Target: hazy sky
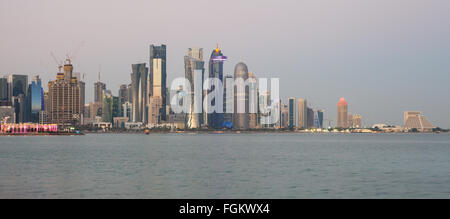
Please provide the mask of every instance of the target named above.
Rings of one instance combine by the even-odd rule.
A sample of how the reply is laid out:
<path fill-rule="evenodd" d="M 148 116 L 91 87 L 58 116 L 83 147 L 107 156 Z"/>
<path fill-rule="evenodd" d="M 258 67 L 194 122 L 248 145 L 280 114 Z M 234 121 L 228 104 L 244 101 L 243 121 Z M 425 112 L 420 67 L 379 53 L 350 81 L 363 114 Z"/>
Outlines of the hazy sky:
<path fill-rule="evenodd" d="M 203 47 L 207 58 L 217 42 L 228 59 L 225 65 L 225 73 L 232 74 L 235 65 L 242 59 L 258 77 L 279 77 L 283 101 L 288 97 L 307 98 L 312 107 L 326 109 L 325 118 L 336 121 L 336 105 L 340 97 L 345 97 L 349 103 L 349 112 L 362 114 L 365 126 L 376 123 L 403 124 L 403 110 L 420 110 L 436 126 L 450 128 L 450 0 L 276 0 L 235 0 L 217 1 L 205 0 L 161 1 L 63 0 L 0 0 L 0 75 L 17 74 L 40 75 L 45 83 L 54 78 L 57 71 L 56 63 L 50 55 L 51 51 L 62 59 L 66 53 L 77 51 L 74 60 L 74 71 L 87 74 L 87 101 L 93 100 L 93 84 L 96 80 L 101 64 L 102 79 L 116 95 L 120 84 L 130 83 L 131 63 L 148 62 L 148 44 L 166 44 L 168 50 L 167 71 L 169 80 L 184 75 L 183 57 L 189 47 Z"/>

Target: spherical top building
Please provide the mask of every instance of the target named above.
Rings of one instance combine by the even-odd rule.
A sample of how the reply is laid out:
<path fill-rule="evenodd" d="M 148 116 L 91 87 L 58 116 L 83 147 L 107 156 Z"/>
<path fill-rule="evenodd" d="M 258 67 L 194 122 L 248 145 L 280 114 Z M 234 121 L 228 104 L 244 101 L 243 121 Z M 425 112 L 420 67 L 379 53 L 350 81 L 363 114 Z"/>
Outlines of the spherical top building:
<path fill-rule="evenodd" d="M 244 80 L 248 79 L 249 75 L 248 68 L 246 64 L 242 62 L 239 62 L 235 67 L 234 75 L 235 79 L 238 78 L 243 78 Z"/>

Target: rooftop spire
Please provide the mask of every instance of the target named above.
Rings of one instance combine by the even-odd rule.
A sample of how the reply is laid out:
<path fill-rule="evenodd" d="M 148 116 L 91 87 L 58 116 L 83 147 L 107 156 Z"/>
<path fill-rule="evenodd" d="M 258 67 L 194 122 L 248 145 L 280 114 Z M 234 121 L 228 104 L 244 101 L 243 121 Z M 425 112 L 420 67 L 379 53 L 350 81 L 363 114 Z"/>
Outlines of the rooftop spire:
<path fill-rule="evenodd" d="M 101 82 L 101 65 L 99 65 L 98 79 L 98 82 Z"/>

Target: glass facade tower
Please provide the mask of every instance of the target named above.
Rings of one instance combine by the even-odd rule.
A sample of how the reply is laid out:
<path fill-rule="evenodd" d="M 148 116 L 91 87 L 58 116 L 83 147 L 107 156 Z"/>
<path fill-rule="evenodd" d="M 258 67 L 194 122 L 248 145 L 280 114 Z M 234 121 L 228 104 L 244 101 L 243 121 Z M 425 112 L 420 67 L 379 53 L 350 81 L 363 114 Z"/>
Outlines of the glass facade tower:
<path fill-rule="evenodd" d="M 219 79 L 222 83 L 223 85 L 223 67 L 224 61 L 228 58 L 224 56 L 221 50 L 218 47 L 212 51 L 211 56 L 209 62 L 209 72 L 208 77 L 211 78 L 215 78 Z M 215 129 L 221 129 L 223 126 L 223 113 L 213 112 L 214 113 L 209 113 L 207 116 L 207 122 L 209 127 Z M 219 101 L 217 101 L 214 99 L 210 100 L 207 101 L 214 105 Z M 208 93 L 211 93 L 215 87 L 211 88 L 213 89 L 208 90 Z"/>
<path fill-rule="evenodd" d="M 149 75 L 149 80 L 148 87 L 149 96 L 148 103 L 151 111 L 149 114 L 149 123 L 159 123 L 162 121 L 166 121 L 166 103 L 167 89 L 166 82 L 167 78 L 166 67 L 166 45 L 157 46 L 153 45 L 150 45 Z"/>
<path fill-rule="evenodd" d="M 36 123 L 40 122 L 39 121 L 39 113 L 45 109 L 44 106 L 44 97 L 41 79 L 37 76 L 33 78 L 33 79 L 30 86 L 29 92 L 31 107 L 31 122 Z"/>
<path fill-rule="evenodd" d="M 289 98 L 288 101 L 288 107 L 289 111 L 288 116 L 288 127 L 289 129 L 293 129 L 295 126 L 296 107 L 296 99 L 294 98 Z"/>

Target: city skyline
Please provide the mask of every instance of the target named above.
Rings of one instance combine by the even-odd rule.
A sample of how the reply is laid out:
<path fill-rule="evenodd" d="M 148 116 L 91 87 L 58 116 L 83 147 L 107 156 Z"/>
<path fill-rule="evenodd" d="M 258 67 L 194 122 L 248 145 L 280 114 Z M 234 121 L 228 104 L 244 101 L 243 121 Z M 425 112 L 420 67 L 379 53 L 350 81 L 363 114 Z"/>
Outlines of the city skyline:
<path fill-rule="evenodd" d="M 144 83 L 141 85 L 139 85 L 139 89 L 146 88 L 148 90 L 141 90 L 142 94 L 137 94 L 133 96 L 140 100 L 136 102 L 142 101 L 142 104 L 138 103 L 141 106 L 137 107 L 132 107 L 136 110 L 142 111 L 136 114 L 136 112 L 131 115 L 140 115 L 136 120 L 135 116 L 129 119 L 130 122 L 139 122 L 158 124 L 167 120 L 156 119 L 150 120 L 152 112 L 151 106 L 153 106 L 151 100 L 153 95 L 150 91 L 155 83 L 150 78 L 152 74 L 151 73 L 148 67 L 145 67 L 147 63 L 143 63 L 131 64 L 132 69 L 131 78 L 131 83 L 120 84 L 119 89 L 106 89 L 107 83 L 101 80 L 99 71 L 98 80 L 94 82 L 93 89 L 93 97 L 94 101 L 86 102 L 86 106 L 92 107 L 89 105 L 98 103 L 105 104 L 103 101 L 97 102 L 102 99 L 109 94 L 109 98 L 115 97 L 116 98 L 124 98 L 119 95 L 123 91 L 124 87 L 133 89 L 134 86 L 138 90 L 137 85 L 133 86 L 133 78 L 135 74 L 135 71 L 140 72 L 138 77 L 139 78 L 139 83 Z M 343 128 L 359 128 L 370 127 L 374 124 L 377 125 L 381 123 L 365 124 L 361 119 L 361 115 L 359 114 L 354 115 L 350 114 L 347 108 L 348 107 L 345 98 L 339 98 L 337 114 L 336 118 L 325 117 L 327 121 L 334 125 L 330 127 Z M 307 104 L 306 99 L 302 98 L 297 99 L 299 105 L 294 109 L 297 111 L 294 120 L 295 122 L 293 127 L 303 129 L 308 129 L 316 126 L 317 119 L 315 114 L 319 111 L 321 111 L 322 115 L 325 110 L 317 107 L 312 106 L 312 108 L 308 107 L 312 105 Z M 41 80 L 39 75 L 34 75 L 32 80 L 25 87 L 31 90 L 31 86 L 38 82 L 35 80 L 38 80 L 41 84 Z M 161 80 L 161 74 L 166 76 L 165 73 L 161 73 L 161 68 L 157 67 L 156 69 L 160 69 L 160 75 L 157 83 L 161 83 L 159 87 L 167 87 L 167 83 L 171 83 L 164 80 L 164 84 Z M 4 79 L 15 77 L 24 78 L 22 77 L 29 78 L 32 76 L 26 75 L 10 74 L 12 75 L 3 75 Z M 211 55 L 211 60 L 214 60 L 215 55 L 223 55 L 219 49 L 218 44 Z M 71 76 L 67 76 L 66 72 L 63 77 L 68 77 L 64 80 L 69 80 L 69 78 L 72 78 L 72 73 L 74 78 L 80 78 L 80 73 L 76 73 L 71 71 Z M 162 56 L 163 56 L 165 60 L 166 52 L 166 45 L 162 44 L 161 46 L 156 46 L 159 48 L 163 48 Z M 245 67 L 247 74 L 249 73 L 246 65 L 242 61 L 237 64 L 235 68 L 242 65 Z M 203 48 L 194 47 L 196 50 L 200 50 L 201 54 L 196 55 L 203 58 Z M 222 78 L 226 78 L 224 76 L 233 78 L 234 79 L 236 75 L 232 76 L 232 75 L 221 73 Z M 289 104 L 291 97 L 283 102 L 283 98 L 281 98 L 280 103 L 285 104 Z M 150 46 L 150 58 L 152 55 L 152 48 L 156 48 L 152 43 Z M 113 96 L 112 90 L 117 90 L 118 95 Z M 301 101 L 305 102 L 302 104 L 303 110 L 299 112 Z M 161 58 L 154 58 L 160 62 L 156 65 L 161 65 Z M 355 118 L 358 122 L 358 126 L 353 125 Z M 236 107 L 236 93 L 234 93 L 234 102 Z M 22 121 L 21 116 L 16 117 L 17 121 Z M 226 56 L 222 56 L 224 60 L 219 61 L 223 63 L 227 58 Z M 188 48 L 188 54 L 192 53 L 192 48 Z M 68 54 L 65 62 L 70 61 Z M 345 110 L 341 110 L 342 105 L 345 105 Z M 141 68 L 141 65 L 145 70 L 135 70 Z M 187 80 L 191 81 L 187 75 L 185 75 Z M 163 93 L 161 89 L 158 93 L 160 95 Z M 281 117 L 277 123 L 281 123 L 282 119 Z M 48 87 L 41 92 L 48 91 Z M 34 121 L 30 118 L 26 118 L 26 120 Z M 83 103 L 86 97 L 83 94 Z M 205 95 L 206 95 L 207 90 L 204 88 Z M 85 82 L 80 80 L 84 86 Z M 59 66 L 60 71 L 63 66 Z M 223 104 L 225 104 L 225 97 L 224 95 L 224 100 Z M 303 118 L 299 115 L 304 114 Z M 44 97 L 42 97 L 42 106 Z M 27 102 L 24 104 L 33 104 Z M 119 109 L 118 113 L 120 114 L 121 110 Z M 397 124 L 389 124 L 392 125 L 399 125 Z M 25 116 L 32 116 L 31 114 Z M 154 60 L 151 57 L 150 60 Z M 234 73 L 236 74 L 236 68 Z M 219 72 L 223 72 L 220 69 Z M 254 74 L 250 72 L 252 76 Z M 84 88 L 82 92 L 85 92 Z M 31 96 L 31 93 L 27 94 Z M 137 98 L 138 95 L 141 98 Z M 187 127 L 191 127 L 188 124 Z M 248 128 L 244 128 L 245 131 Z M 248 116 L 249 111 L 246 115 Z M 119 118 L 118 114 L 116 117 Z M 225 95 L 225 90 L 223 94 Z M 246 99 L 248 102 L 248 97 Z M 121 107 L 123 105 L 118 105 Z M 299 124 L 303 121 L 301 125 Z M 242 126 L 241 124 L 237 126 Z M 132 96 L 133 92 L 131 91 Z M 137 109 L 142 108 L 141 110 Z M 10 91 L 11 93 L 14 91 Z M 215 113 L 211 114 L 214 115 Z M 27 87 L 30 86 L 30 88 Z M 248 109 L 245 110 L 248 111 Z M 308 113 L 305 112 L 308 111 Z M 305 116 L 308 115 L 308 117 Z"/>
<path fill-rule="evenodd" d="M 251 9 L 251 3 L 226 2 L 221 9 L 224 15 L 218 21 L 226 21 L 220 30 L 212 34 L 208 26 L 209 22 L 205 19 L 205 24 L 194 28 L 192 33 L 186 33 L 182 26 L 185 21 L 169 26 L 180 34 L 172 35 L 162 27 L 168 22 L 162 22 L 153 28 L 160 31 L 144 30 L 135 33 L 128 31 L 134 19 L 144 18 L 127 13 L 120 15 L 113 14 L 120 11 L 118 2 L 107 5 L 110 10 L 104 18 L 93 18 L 93 23 L 97 25 L 110 23 L 107 18 L 113 18 L 111 22 L 116 20 L 122 33 L 143 36 L 120 39 L 111 35 L 112 40 L 105 40 L 107 35 L 115 32 L 106 25 L 106 33 L 100 33 L 90 25 L 75 18 L 60 16 L 71 28 L 63 28 L 63 23 L 52 20 L 62 12 L 54 12 L 53 5 L 17 1 L 13 3 L 2 2 L 1 16 L 16 18 L 1 19 L 0 27 L 5 39 L 1 44 L 4 49 L 0 54 L 0 75 L 19 74 L 28 75 L 29 79 L 36 75 L 40 75 L 43 85 L 54 78 L 57 68 L 49 52 L 54 51 L 59 57 L 78 49 L 74 62 L 78 72 L 86 73 L 86 103 L 91 102 L 93 97 L 93 84 L 97 79 L 98 65 L 102 64 L 102 79 L 116 96 L 121 82 L 130 83 L 131 63 L 148 63 L 148 44 L 167 44 L 167 71 L 168 81 L 184 75 L 183 59 L 186 49 L 196 46 L 210 52 L 218 42 L 229 59 L 224 65 L 224 75 L 233 74 L 233 69 L 241 58 L 258 77 L 280 77 L 280 91 L 284 104 L 288 97 L 305 98 L 315 108 L 324 109 L 326 118 L 336 119 L 335 104 L 340 97 L 345 97 L 351 105 L 351 111 L 363 115 L 363 125 L 381 123 L 401 125 L 403 112 L 409 110 L 423 111 L 434 125 L 441 127 L 450 127 L 450 118 L 446 117 L 446 112 L 450 110 L 450 104 L 445 101 L 450 90 L 446 84 L 450 79 L 448 72 L 450 67 L 446 58 L 450 56 L 450 34 L 438 24 L 450 20 L 450 15 L 442 13 L 450 6 L 449 2 L 435 1 L 425 3 L 418 1 L 400 1 L 395 3 L 384 1 L 361 4 L 345 0 L 342 4 L 332 3 L 320 13 L 321 5 L 317 3 L 295 2 L 285 1 L 278 6 L 264 1 L 260 9 Z M 71 12 L 75 12 L 87 4 L 69 4 L 62 2 L 57 4 Z M 249 9 L 255 17 L 251 18 L 242 15 L 230 20 L 229 11 L 242 12 Z M 270 5 L 273 11 L 287 12 L 271 21 L 263 16 L 269 12 Z M 304 6 L 305 14 L 297 16 L 287 6 Z M 86 11 L 88 18 L 102 4 L 95 2 Z M 312 31 L 302 34 L 297 31 L 289 31 L 288 27 Z M 407 11 L 402 9 L 403 2 L 417 9 Z M 364 22 L 352 21 L 352 14 L 356 13 Z M 235 26 L 242 37 L 237 37 L 231 33 Z M 252 22 L 257 26 L 245 30 L 245 26 Z M 38 22 L 39 30 L 28 27 Z M 30 14 L 17 19 L 14 14 Z M 281 55 L 268 57 L 268 51 Z M 45 35 L 48 39 L 42 39 L 35 34 Z M 205 12 L 213 6 L 202 6 Z M 35 5 L 39 13 L 30 11 Z M 383 19 L 376 18 L 380 13 L 384 13 Z M 319 17 L 324 24 L 318 26 Z M 199 5 L 208 5 L 204 0 Z M 263 26 L 268 29 L 258 32 Z M 340 19 L 332 21 L 338 14 Z M 38 17 L 42 13 L 50 15 Z M 306 22 L 300 18 L 310 18 Z M 383 107 L 379 109 L 379 103 L 383 103 Z M 357 4 L 350 8 L 349 3 Z M 233 10 L 235 4 L 241 5 Z M 282 23 L 289 20 L 289 25 Z M 166 9 L 162 12 L 172 13 Z M 338 25 L 330 28 L 330 24 Z"/>

